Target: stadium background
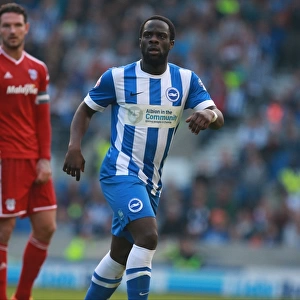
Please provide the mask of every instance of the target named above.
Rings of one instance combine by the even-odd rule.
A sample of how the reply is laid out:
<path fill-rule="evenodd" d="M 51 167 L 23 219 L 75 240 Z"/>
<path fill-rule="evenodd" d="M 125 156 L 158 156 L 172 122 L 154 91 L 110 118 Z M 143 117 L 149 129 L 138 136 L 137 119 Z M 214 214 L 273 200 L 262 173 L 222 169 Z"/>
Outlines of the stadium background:
<path fill-rule="evenodd" d="M 62 164 L 67 147 L 70 122 L 76 108 L 104 70 L 139 59 L 138 34 L 140 23 L 151 14 L 162 14 L 173 20 L 177 32 L 175 46 L 170 55 L 170 61 L 194 70 L 198 74 L 225 117 L 225 127 L 218 132 L 204 131 L 196 139 L 182 123 L 165 168 L 165 184 L 159 213 L 160 243 L 154 263 L 165 267 L 162 277 L 174 268 L 184 273 L 183 277 L 192 272 L 203 285 L 199 288 L 188 286 L 192 292 L 203 292 L 209 285 L 214 286 L 209 292 L 238 294 L 280 296 L 300 297 L 299 255 L 300 241 L 300 130 L 300 2 L 295 0 L 150 0 L 25 0 L 17 1 L 28 9 L 31 27 L 26 43 L 26 50 L 48 64 L 51 80 L 50 88 L 53 140 L 52 151 L 54 178 L 58 200 L 58 230 L 50 250 L 50 263 L 59 261 L 61 267 L 79 264 L 84 270 L 104 253 L 109 245 L 110 212 L 101 194 L 97 178 L 98 169 L 109 138 L 109 111 L 95 117 L 83 145 L 87 166 L 80 184 L 62 174 Z M 18 221 L 11 253 L 12 264 L 16 263 L 16 272 L 10 275 L 13 281 L 18 271 L 19 249 L 29 229 L 28 220 Z M 225 277 L 230 288 L 219 288 L 211 282 L 224 282 Z M 208 273 L 214 278 L 208 284 L 201 281 Z M 270 282 L 265 282 L 266 274 L 275 276 Z M 242 283 L 238 280 L 242 273 L 245 279 Z M 182 277 L 173 281 L 181 282 Z"/>

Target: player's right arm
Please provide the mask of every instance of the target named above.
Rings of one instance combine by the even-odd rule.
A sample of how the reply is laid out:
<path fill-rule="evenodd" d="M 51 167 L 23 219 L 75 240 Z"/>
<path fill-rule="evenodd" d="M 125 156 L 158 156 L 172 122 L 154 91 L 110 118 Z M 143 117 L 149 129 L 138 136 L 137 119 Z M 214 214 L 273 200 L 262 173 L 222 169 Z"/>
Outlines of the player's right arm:
<path fill-rule="evenodd" d="M 92 109 L 83 101 L 78 107 L 75 113 L 71 124 L 70 131 L 70 138 L 68 148 L 68 150 L 66 154 L 64 163 L 63 167 L 63 171 L 72 176 L 77 178 L 75 179 L 79 182 L 80 178 L 81 171 L 84 172 L 85 159 L 84 158 L 81 151 L 81 143 L 82 139 L 86 132 L 89 126 L 91 118 L 95 111 Z"/>

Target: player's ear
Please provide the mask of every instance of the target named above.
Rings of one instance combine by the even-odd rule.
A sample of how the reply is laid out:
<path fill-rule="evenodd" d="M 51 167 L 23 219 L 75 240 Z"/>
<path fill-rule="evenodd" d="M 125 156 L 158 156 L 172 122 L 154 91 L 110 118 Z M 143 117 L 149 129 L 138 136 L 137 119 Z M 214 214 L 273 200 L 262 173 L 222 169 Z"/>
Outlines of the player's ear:
<path fill-rule="evenodd" d="M 139 45 L 141 48 L 141 43 L 142 39 L 140 37 L 139 39 Z"/>
<path fill-rule="evenodd" d="M 174 47 L 175 41 L 176 40 L 170 40 L 170 50 Z"/>
<path fill-rule="evenodd" d="M 30 25 L 28 21 L 25 25 L 25 27 L 26 35 L 29 31 Z"/>

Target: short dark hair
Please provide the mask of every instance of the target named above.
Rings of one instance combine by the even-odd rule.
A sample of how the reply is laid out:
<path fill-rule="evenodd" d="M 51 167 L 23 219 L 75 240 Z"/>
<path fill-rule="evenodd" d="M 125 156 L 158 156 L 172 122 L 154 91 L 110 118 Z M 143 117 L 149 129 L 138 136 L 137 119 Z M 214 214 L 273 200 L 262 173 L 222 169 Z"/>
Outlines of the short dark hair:
<path fill-rule="evenodd" d="M 143 30 L 146 23 L 147 22 L 151 20 L 159 20 L 164 22 L 168 24 L 169 28 L 170 36 L 170 40 L 175 40 L 175 35 L 176 35 L 175 31 L 175 27 L 171 20 L 163 16 L 159 15 L 154 15 L 147 19 L 141 24 L 140 29 L 139 37 L 141 38 L 142 36 Z"/>
<path fill-rule="evenodd" d="M 15 3 L 8 3 L 0 6 L 0 19 L 2 15 L 2 14 L 11 12 L 23 15 L 24 17 L 24 22 L 27 23 L 27 13 L 25 9 L 20 5 Z"/>

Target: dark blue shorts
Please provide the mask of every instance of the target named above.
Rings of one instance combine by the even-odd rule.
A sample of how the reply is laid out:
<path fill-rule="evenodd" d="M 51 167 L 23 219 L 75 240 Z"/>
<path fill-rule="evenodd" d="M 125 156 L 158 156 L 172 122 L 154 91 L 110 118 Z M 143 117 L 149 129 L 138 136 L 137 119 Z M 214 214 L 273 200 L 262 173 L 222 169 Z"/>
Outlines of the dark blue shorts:
<path fill-rule="evenodd" d="M 157 208 L 159 203 L 159 197 L 151 194 L 150 190 L 142 180 L 135 176 L 125 176 L 121 175 L 102 179 L 100 180 L 102 191 L 108 203 L 113 211 L 113 218 L 111 231 L 113 235 L 120 237 L 124 237 L 133 243 L 133 239 L 130 233 L 125 228 L 128 223 L 135 220 L 146 217 L 156 217 Z"/>

